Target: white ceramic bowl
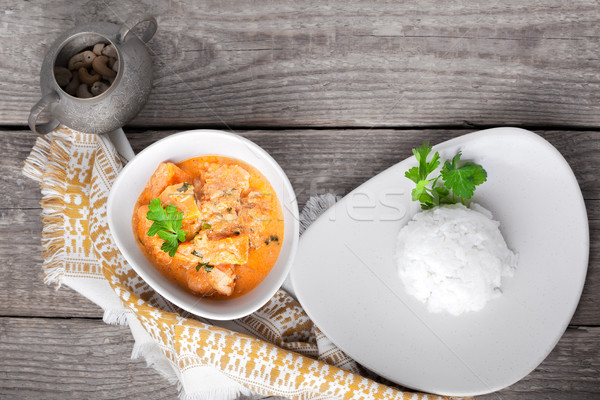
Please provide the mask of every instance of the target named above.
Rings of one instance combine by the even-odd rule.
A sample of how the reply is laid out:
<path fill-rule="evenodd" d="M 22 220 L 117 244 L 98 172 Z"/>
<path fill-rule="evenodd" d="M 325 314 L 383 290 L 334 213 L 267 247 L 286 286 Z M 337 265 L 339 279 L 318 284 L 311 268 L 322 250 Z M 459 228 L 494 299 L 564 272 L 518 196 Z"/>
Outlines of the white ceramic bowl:
<path fill-rule="evenodd" d="M 108 223 L 116 243 L 125 258 L 139 275 L 157 292 L 176 305 L 194 314 L 211 319 L 222 320 L 236 319 L 247 315 L 257 310 L 271 298 L 284 281 L 290 269 L 298 245 L 299 229 L 298 209 L 294 191 L 285 173 L 275 160 L 261 148 L 249 140 L 234 134 L 215 130 L 194 130 L 175 134 L 156 142 L 142 151 L 124 167 L 115 181 L 108 199 Z M 146 258 L 136 242 L 132 227 L 132 218 L 135 202 L 160 162 L 167 161 L 177 162 L 201 155 L 222 155 L 243 161 L 257 168 L 269 181 L 277 194 L 283 210 L 284 218 L 284 238 L 278 260 L 268 275 L 257 287 L 247 294 L 231 300 L 216 301 L 192 295 L 164 277 Z"/>

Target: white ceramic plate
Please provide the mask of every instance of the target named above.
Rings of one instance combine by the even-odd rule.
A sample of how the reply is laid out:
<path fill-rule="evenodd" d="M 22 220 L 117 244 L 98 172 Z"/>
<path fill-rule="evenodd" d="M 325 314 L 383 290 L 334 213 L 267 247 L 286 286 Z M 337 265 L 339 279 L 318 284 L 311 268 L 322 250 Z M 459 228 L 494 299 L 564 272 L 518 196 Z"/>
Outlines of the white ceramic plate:
<path fill-rule="evenodd" d="M 397 233 L 420 208 L 409 198 L 413 183 L 404 177 L 404 172 L 416 163 L 415 158 L 408 159 L 379 174 L 349 194 L 321 217 L 303 234 L 291 275 L 294 290 L 308 314 L 333 342 L 363 365 L 390 380 L 417 390 L 447 395 L 468 396 L 492 392 L 510 385 L 527 375 L 549 354 L 565 330 L 577 306 L 585 279 L 588 264 L 589 238 L 587 215 L 580 189 L 569 165 L 552 145 L 531 132 L 513 128 L 496 128 L 466 135 L 433 147 L 445 159 L 450 159 L 460 149 L 464 160 L 472 160 L 483 165 L 488 173 L 488 181 L 476 189 L 475 200 L 493 213 L 510 248 L 519 254 L 519 265 L 514 277 L 503 280 L 503 296 L 489 302 L 481 312 L 463 314 L 457 317 L 444 313 L 429 313 L 424 304 L 407 294 L 398 278 L 393 258 Z"/>
<path fill-rule="evenodd" d="M 125 258 L 144 281 L 171 302 L 188 311 L 207 318 L 222 320 L 239 318 L 254 312 L 268 301 L 279 288 L 289 272 L 298 245 L 298 210 L 294 191 L 285 173 L 273 158 L 261 148 L 249 140 L 234 134 L 215 130 L 193 130 L 172 135 L 158 141 L 145 149 L 129 162 L 120 173 L 114 183 L 108 200 L 108 220 L 110 229 L 117 245 Z M 164 277 L 146 258 L 137 245 L 131 223 L 134 206 L 146 183 L 160 162 L 165 161 L 179 162 L 199 155 L 221 155 L 241 160 L 257 168 L 270 182 L 277 195 L 283 210 L 284 218 L 284 237 L 281 250 L 276 263 L 268 275 L 257 287 L 247 294 L 231 300 L 216 301 L 192 295 Z"/>

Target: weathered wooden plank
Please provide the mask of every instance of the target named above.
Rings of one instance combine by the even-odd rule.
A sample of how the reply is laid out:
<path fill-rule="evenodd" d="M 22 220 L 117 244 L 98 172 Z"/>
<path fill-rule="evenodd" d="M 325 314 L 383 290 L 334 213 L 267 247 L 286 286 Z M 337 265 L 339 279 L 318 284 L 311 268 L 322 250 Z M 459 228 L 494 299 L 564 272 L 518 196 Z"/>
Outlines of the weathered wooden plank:
<path fill-rule="evenodd" d="M 149 103 L 131 126 L 259 126 L 290 127 L 295 126 L 362 127 L 507 125 L 600 127 L 600 78 L 598 67 L 600 25 L 597 0 L 561 1 L 513 0 L 483 4 L 459 0 L 424 2 L 321 1 L 313 0 L 302 2 L 285 0 L 256 2 L 183 0 L 167 2 L 150 1 L 130 2 L 94 0 L 75 7 L 67 0 L 53 2 L 52 8 L 42 1 L 17 2 L 0 0 L 0 31 L 3 59 L 0 64 L 0 124 L 25 125 L 30 107 L 39 99 L 39 71 L 44 53 L 60 33 L 80 23 L 99 20 L 121 22 L 131 14 L 152 13 L 158 16 L 159 31 L 149 45 L 155 71 L 155 84 Z"/>
<path fill-rule="evenodd" d="M 561 400 L 582 399 L 580 400 L 600 398 L 600 327 L 568 329 L 551 354 L 530 375 L 508 388 L 494 394 L 476 397 L 481 400 L 544 399 Z"/>
<path fill-rule="evenodd" d="M 0 397 L 26 399 L 40 398 L 42 392 L 45 399 L 79 398 L 112 399 L 142 398 L 155 399 L 174 398 L 177 390 L 151 368 L 146 368 L 141 360 L 130 360 L 129 355 L 133 346 L 133 341 L 127 327 L 108 326 L 97 320 L 75 319 L 70 320 L 35 318 L 0 318 L 0 352 L 2 359 L 0 366 Z M 479 397 L 485 399 L 590 399 L 600 397 L 600 327 L 568 329 L 548 358 L 531 374 L 511 387 L 491 395 Z"/>
<path fill-rule="evenodd" d="M 34 316 L 102 318 L 103 314 L 101 308 L 67 286 L 63 286 L 58 290 L 43 283 L 41 246 L 39 233 L 29 236 L 23 232 L 17 233 L 8 234 L 2 233 L 0 237 L 4 243 L 8 242 L 15 243 L 12 239 L 25 242 L 30 238 L 31 243 L 24 243 L 17 247 L 10 244 L 1 244 L 0 251 L 2 255 L 0 287 L 0 315 L 7 316 Z"/>
<path fill-rule="evenodd" d="M 177 392 L 176 387 L 164 379 L 153 368 L 147 368 L 144 360 L 131 360 L 130 356 L 133 346 L 133 339 L 128 327 L 106 325 L 100 320 L 89 320 L 81 319 L 69 320 L 34 318 L 30 319 L 0 318 L 0 352 L 2 360 L 0 364 L 0 397 L 6 399 L 62 399 L 66 398 L 123 399 L 139 398 L 156 399 L 176 398 Z"/>
<path fill-rule="evenodd" d="M 257 130 L 236 132 L 254 141 L 272 155 L 287 173 L 301 203 L 305 202 L 310 195 L 331 191 L 343 195 L 378 173 L 411 155 L 411 149 L 425 140 L 438 143 L 475 130 L 430 130 L 347 129 L 343 130 Z M 0 166 L 6 178 L 0 182 L 0 208 L 38 208 L 40 196 L 37 184 L 22 176 L 21 168 L 35 141 L 35 135 L 27 131 L 0 131 Z M 543 137 L 552 143 L 564 156 L 574 171 L 588 205 L 591 219 L 600 219 L 599 209 L 593 206 L 591 200 L 600 200 L 600 182 L 597 178 L 597 170 L 600 163 L 600 132 L 590 131 L 536 131 Z M 140 151 L 152 143 L 177 131 L 145 131 L 127 133 L 134 150 Z"/>
<path fill-rule="evenodd" d="M 26 130 L 4 131 L 0 131 L 0 167 L 3 173 L 3 178 L 0 182 L 0 209 L 31 208 L 38 208 L 41 197 L 39 184 L 23 176 L 21 172 L 26 158 L 29 154 L 35 142 L 36 136 L 31 132 Z"/>

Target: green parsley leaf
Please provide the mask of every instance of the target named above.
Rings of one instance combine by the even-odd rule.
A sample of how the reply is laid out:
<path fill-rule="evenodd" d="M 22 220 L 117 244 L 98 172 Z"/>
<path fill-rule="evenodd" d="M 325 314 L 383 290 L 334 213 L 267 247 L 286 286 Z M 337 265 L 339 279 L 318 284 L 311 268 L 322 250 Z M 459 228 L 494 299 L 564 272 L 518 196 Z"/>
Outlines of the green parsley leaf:
<path fill-rule="evenodd" d="M 201 255 L 198 251 L 194 250 L 190 253 L 193 255 L 200 258 L 203 258 L 202 253 Z"/>
<path fill-rule="evenodd" d="M 423 144 L 416 149 L 411 150 L 419 163 L 418 172 L 420 180 L 425 180 L 429 174 L 431 174 L 439 165 L 439 153 L 435 153 L 432 158 L 429 162 L 427 160 L 428 156 L 432 150 L 432 147 L 430 147 L 428 142 L 424 142 Z M 411 175 L 415 173 L 413 172 Z"/>
<path fill-rule="evenodd" d="M 434 153 L 429 161 L 428 158 L 433 149 L 425 141 L 422 145 L 412 151 L 419 164 L 405 172 L 405 177 L 416 183 L 416 188 L 412 190 L 411 195 L 413 201 L 420 201 L 422 209 L 429 209 L 442 204 L 455 204 L 458 200 L 463 203 L 473 196 L 475 188 L 487 180 L 487 174 L 483 167 L 472 162 L 466 162 L 459 165 L 461 156 L 459 151 L 452 160 L 445 162 L 438 176 L 430 176 L 440 166 L 440 157 L 438 152 Z M 441 177 L 443 184 L 437 184 Z"/>
<path fill-rule="evenodd" d="M 154 221 L 146 234 L 151 237 L 157 235 L 164 241 L 161 249 L 172 257 L 174 256 L 180 242 L 185 241 L 186 232 L 182 230 L 183 213 L 178 211 L 176 207 L 172 205 L 163 208 L 159 198 L 151 199 L 146 217 L 149 220 Z"/>
<path fill-rule="evenodd" d="M 214 267 L 215 266 L 208 263 L 203 263 L 199 262 L 196 267 L 196 271 L 198 272 L 202 267 L 208 273 L 210 273 Z"/>
<path fill-rule="evenodd" d="M 419 167 L 416 166 L 409 169 L 409 170 L 405 172 L 405 177 L 411 180 L 416 183 L 418 183 L 421 179 L 419 171 Z"/>
<path fill-rule="evenodd" d="M 460 151 L 452 160 L 452 162 L 446 161 L 442 169 L 441 174 L 443 180 L 446 187 L 452 191 L 454 195 L 459 196 L 463 199 L 470 199 L 473 195 L 476 186 L 481 184 L 487 180 L 487 173 L 481 166 L 471 162 L 467 162 L 463 165 L 459 167 L 457 164 L 461 156 Z"/>
<path fill-rule="evenodd" d="M 184 182 L 180 188 L 176 189 L 177 192 L 186 192 L 192 185 L 188 183 Z"/>
<path fill-rule="evenodd" d="M 416 188 L 412 190 L 412 200 L 415 201 L 420 201 L 421 198 L 423 194 L 426 194 L 426 187 L 430 182 L 426 180 L 419 180 L 417 183 Z"/>
<path fill-rule="evenodd" d="M 444 186 L 437 186 L 433 188 L 432 189 L 431 194 L 433 201 L 434 204 L 454 204 L 453 200 L 450 196 L 450 191 Z"/>
<path fill-rule="evenodd" d="M 279 237 L 276 235 L 270 235 L 270 237 L 269 238 L 265 240 L 265 244 L 268 245 L 272 242 L 280 243 L 279 242 Z"/>

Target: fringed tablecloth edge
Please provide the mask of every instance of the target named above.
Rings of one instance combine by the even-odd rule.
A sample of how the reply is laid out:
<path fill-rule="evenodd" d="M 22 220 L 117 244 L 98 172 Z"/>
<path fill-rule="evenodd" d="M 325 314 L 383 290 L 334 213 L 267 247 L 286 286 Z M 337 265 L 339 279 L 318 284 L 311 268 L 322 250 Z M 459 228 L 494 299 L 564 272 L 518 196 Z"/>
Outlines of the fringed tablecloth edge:
<path fill-rule="evenodd" d="M 42 237 L 44 284 L 54 284 L 57 289 L 62 285 L 65 271 L 63 217 L 64 206 L 62 205 L 65 189 L 66 168 L 68 163 L 69 157 L 68 145 L 70 141 L 70 136 L 57 131 L 52 133 L 51 139 L 47 137 L 38 137 L 31 153 L 27 158 L 22 171 L 23 175 L 32 179 L 40 184 L 42 196 L 41 204 L 42 210 L 41 215 L 43 224 Z"/>

